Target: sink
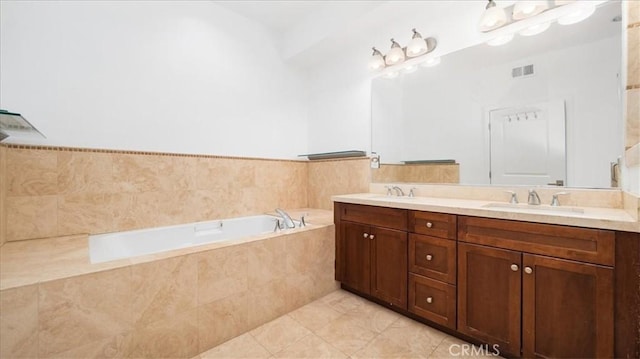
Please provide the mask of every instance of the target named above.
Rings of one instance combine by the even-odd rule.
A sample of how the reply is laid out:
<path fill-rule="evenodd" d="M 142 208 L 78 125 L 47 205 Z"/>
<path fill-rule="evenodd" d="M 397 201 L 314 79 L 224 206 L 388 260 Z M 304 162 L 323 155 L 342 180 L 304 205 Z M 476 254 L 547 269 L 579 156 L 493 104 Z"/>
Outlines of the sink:
<path fill-rule="evenodd" d="M 411 201 L 415 200 L 416 197 L 401 196 L 397 196 L 393 195 L 394 196 L 380 195 L 369 197 L 372 199 L 382 200 L 386 200 L 397 201 L 395 200 L 404 201 Z"/>
<path fill-rule="evenodd" d="M 584 209 L 575 207 L 563 206 L 536 205 L 521 204 L 502 203 L 489 203 L 482 206 L 484 208 L 511 209 L 527 211 L 545 213 L 558 213 L 579 214 L 584 214 Z"/>

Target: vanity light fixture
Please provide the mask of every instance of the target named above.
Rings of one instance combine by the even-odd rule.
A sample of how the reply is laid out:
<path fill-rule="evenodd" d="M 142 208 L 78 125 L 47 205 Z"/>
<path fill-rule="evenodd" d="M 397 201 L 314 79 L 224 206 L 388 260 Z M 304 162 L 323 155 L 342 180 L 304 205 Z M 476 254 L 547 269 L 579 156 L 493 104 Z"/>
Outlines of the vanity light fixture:
<path fill-rule="evenodd" d="M 534 16 L 549 8 L 548 7 L 548 0 L 522 0 L 515 3 L 512 15 L 513 20 L 519 20 Z"/>
<path fill-rule="evenodd" d="M 504 9 L 500 8 L 501 13 L 495 12 L 499 7 L 495 4 L 494 0 L 490 0 L 480 19 L 479 31 L 493 35 L 487 43 L 492 46 L 497 46 L 505 44 L 512 40 L 516 32 L 523 36 L 532 36 L 546 31 L 555 20 L 562 25 L 574 24 L 587 18 L 595 12 L 596 6 L 608 0 L 519 0 L 514 5 Z M 503 12 L 505 21 L 501 21 Z"/>
<path fill-rule="evenodd" d="M 417 65 L 426 60 L 420 57 L 433 51 L 437 45 L 436 39 L 431 37 L 425 39 L 414 27 L 412 37 L 408 45 L 404 48 L 392 38 L 391 40 L 391 47 L 388 53 L 384 55 L 375 47 L 372 48 L 373 52 L 369 62 L 369 68 L 374 71 L 378 71 L 398 65 L 398 68 L 392 71 L 385 71 L 383 75 L 395 73 L 391 78 L 396 77 L 399 70 L 405 73 L 416 71 Z M 399 67 L 406 62 L 409 62 L 403 67 Z"/>
<path fill-rule="evenodd" d="M 486 5 L 485 10 L 482 15 L 479 22 L 478 27 L 481 32 L 485 32 L 493 30 L 499 28 L 507 23 L 507 17 L 504 8 L 497 6 L 494 0 L 488 0 L 488 4 Z"/>
<path fill-rule="evenodd" d="M 390 41 L 392 42 L 391 48 L 389 52 L 385 57 L 385 63 L 388 65 L 395 65 L 400 63 L 404 61 L 405 60 L 405 56 L 404 51 L 400 45 L 392 38 Z"/>
<path fill-rule="evenodd" d="M 369 66 L 371 70 L 379 70 L 385 67 L 385 61 L 383 56 L 381 52 L 374 47 L 372 48 L 373 52 L 372 57 L 369 63 Z"/>

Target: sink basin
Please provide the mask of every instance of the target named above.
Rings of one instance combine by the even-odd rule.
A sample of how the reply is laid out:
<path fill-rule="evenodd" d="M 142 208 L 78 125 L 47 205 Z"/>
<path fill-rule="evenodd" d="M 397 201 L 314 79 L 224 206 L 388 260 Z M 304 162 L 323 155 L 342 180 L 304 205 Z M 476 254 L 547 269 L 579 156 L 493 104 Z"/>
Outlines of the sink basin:
<path fill-rule="evenodd" d="M 372 196 L 371 199 L 384 200 L 388 200 L 397 201 L 395 200 L 404 201 L 410 201 L 415 200 L 416 197 L 400 196 L 394 196 L 396 195 L 390 196 L 382 195 L 378 195 L 376 196 Z"/>
<path fill-rule="evenodd" d="M 584 214 L 584 209 L 580 208 L 565 206 L 534 205 L 522 204 L 500 203 L 489 203 L 482 206 L 484 208 L 511 209 L 527 211 L 545 213 L 559 213 L 580 214 Z"/>

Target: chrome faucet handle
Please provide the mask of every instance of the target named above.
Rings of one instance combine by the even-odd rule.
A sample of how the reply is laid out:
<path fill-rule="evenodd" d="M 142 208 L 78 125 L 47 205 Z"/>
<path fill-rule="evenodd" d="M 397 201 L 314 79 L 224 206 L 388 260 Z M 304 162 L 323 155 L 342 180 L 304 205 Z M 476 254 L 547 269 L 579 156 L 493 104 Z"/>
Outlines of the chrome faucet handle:
<path fill-rule="evenodd" d="M 392 196 L 392 186 L 386 186 L 384 187 L 388 190 L 387 191 L 386 195 L 388 196 Z"/>
<path fill-rule="evenodd" d="M 553 206 L 560 206 L 560 202 L 559 201 L 558 196 L 563 195 L 567 195 L 570 193 L 562 191 L 564 192 L 559 192 L 552 195 L 552 200 L 550 205 Z"/>
<path fill-rule="evenodd" d="M 277 232 L 283 228 L 281 228 L 280 219 L 276 218 L 275 221 L 275 225 L 274 232 Z"/>
<path fill-rule="evenodd" d="M 306 213 L 302 215 L 299 222 L 299 226 L 300 228 L 302 227 L 306 227 L 306 223 L 305 218 L 308 214 Z"/>
<path fill-rule="evenodd" d="M 415 197 L 415 195 L 414 190 L 418 189 L 416 187 L 412 187 L 409 192 L 408 197 Z"/>
<path fill-rule="evenodd" d="M 516 192 L 508 190 L 504 192 L 507 193 L 511 194 L 511 197 L 509 203 L 513 204 L 517 204 L 519 203 L 518 201 Z"/>

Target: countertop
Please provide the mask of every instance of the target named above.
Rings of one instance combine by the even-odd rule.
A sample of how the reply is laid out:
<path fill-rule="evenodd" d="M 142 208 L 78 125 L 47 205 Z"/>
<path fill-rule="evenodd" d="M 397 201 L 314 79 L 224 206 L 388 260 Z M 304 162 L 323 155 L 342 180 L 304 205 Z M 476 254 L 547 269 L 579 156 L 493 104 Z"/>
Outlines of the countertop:
<path fill-rule="evenodd" d="M 623 209 L 591 207 L 572 207 L 581 209 L 585 213 L 557 212 L 547 206 L 539 206 L 533 207 L 525 205 L 520 205 L 526 208 L 512 208 L 486 207 L 501 202 L 484 200 L 474 200 L 428 197 L 405 197 L 387 196 L 375 193 L 361 193 L 355 194 L 333 196 L 332 200 L 336 202 L 378 206 L 414 210 L 427 211 L 481 217 L 514 220 L 541 223 L 565 225 L 582 227 L 634 232 L 640 232 L 640 223 Z M 503 205 L 510 205 L 505 201 Z"/>

